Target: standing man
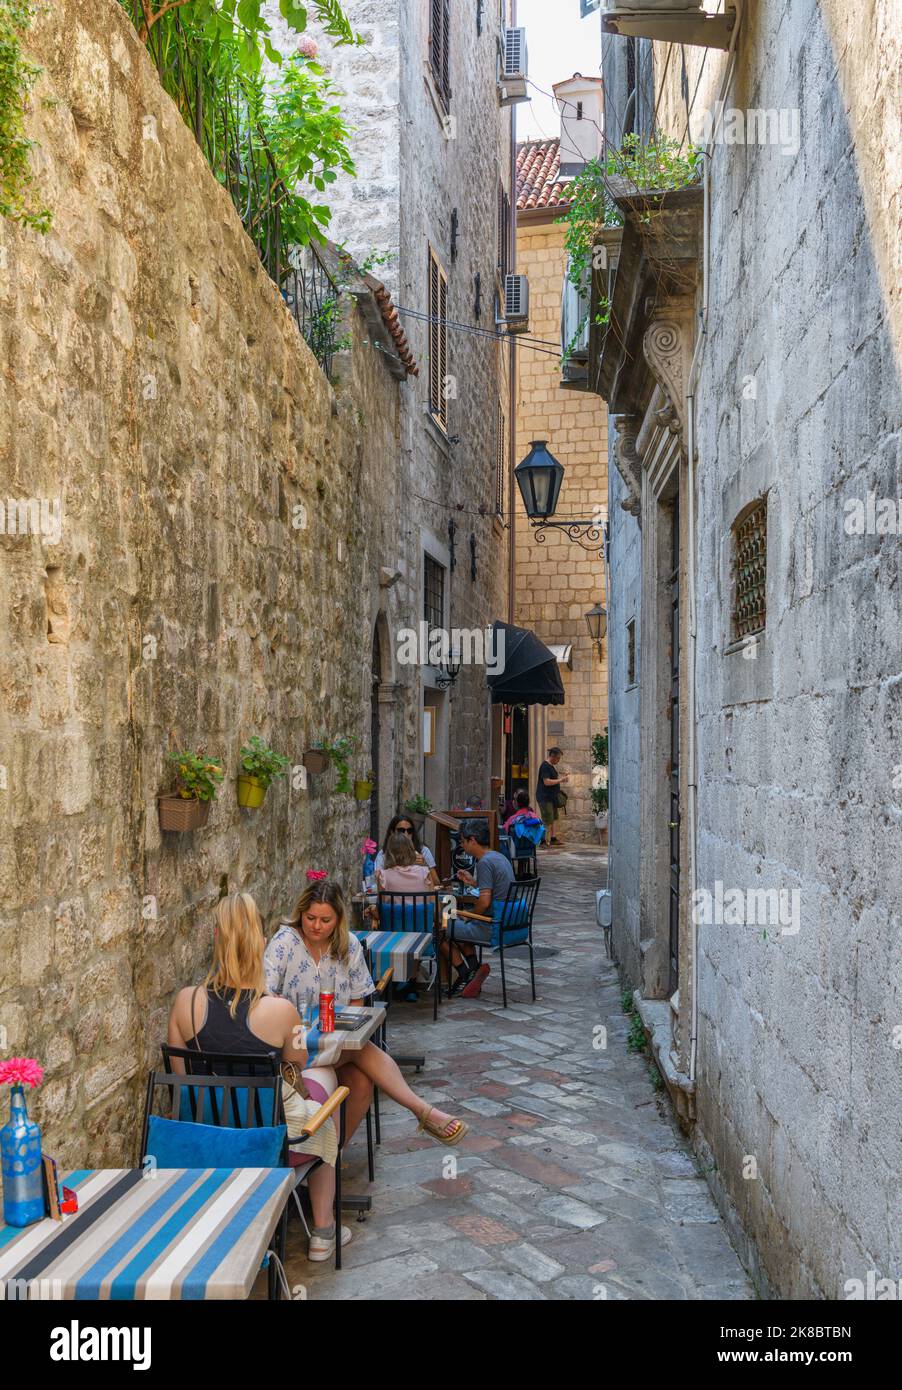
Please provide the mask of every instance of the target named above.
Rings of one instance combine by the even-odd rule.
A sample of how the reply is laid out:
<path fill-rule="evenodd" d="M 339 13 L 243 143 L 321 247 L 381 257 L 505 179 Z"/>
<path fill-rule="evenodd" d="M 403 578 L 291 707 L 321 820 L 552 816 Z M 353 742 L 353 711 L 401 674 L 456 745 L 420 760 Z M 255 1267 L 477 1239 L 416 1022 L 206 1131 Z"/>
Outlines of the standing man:
<path fill-rule="evenodd" d="M 558 747 L 554 746 L 548 749 L 547 760 L 542 762 L 539 771 L 536 789 L 536 798 L 548 838 L 548 843 L 553 846 L 558 846 L 562 843 L 554 834 L 555 825 L 559 817 L 559 793 L 563 783 L 567 781 L 568 774 L 559 775 L 556 770 L 564 752 Z"/>

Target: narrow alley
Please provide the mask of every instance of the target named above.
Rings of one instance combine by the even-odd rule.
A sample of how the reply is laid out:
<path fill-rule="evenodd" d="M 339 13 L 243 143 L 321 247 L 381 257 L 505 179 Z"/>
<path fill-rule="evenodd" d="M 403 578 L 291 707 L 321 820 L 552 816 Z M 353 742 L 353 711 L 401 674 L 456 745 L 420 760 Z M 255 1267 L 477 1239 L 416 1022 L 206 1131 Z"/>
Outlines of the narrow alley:
<path fill-rule="evenodd" d="M 385 1099 L 374 1184 L 367 1184 L 366 1148 L 362 1129 L 347 1151 L 346 1192 L 372 1195 L 373 1211 L 363 1223 L 345 1213 L 354 1237 L 343 1253 L 343 1270 L 309 1264 L 300 1220 L 290 1219 L 287 1272 L 293 1292 L 314 1300 L 748 1299 L 754 1296 L 685 1140 L 672 1119 L 671 1106 L 654 1088 L 650 1063 L 627 1049 L 629 1022 L 622 1009 L 616 970 L 605 955 L 602 930 L 595 923 L 595 888 L 604 876 L 599 852 L 583 848 L 540 855 L 542 886 L 535 929 L 538 1002 L 530 999 L 528 962 L 518 959 L 505 1011 L 496 963 L 479 1000 L 444 1003 L 437 1027 L 428 998 L 413 1006 L 396 1002 L 391 1012 L 391 1048 L 396 1054 L 426 1054 L 426 1067 L 414 1084 L 424 1097 L 465 1116 L 471 1128 L 459 1151 L 443 1149 L 417 1133 L 409 1115 Z"/>

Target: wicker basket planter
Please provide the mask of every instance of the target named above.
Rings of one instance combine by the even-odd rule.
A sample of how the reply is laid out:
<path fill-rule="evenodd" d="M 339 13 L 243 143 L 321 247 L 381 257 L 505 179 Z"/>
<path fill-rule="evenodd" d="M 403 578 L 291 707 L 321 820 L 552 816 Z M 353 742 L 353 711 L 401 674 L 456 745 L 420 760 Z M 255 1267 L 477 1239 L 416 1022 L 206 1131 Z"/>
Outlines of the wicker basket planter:
<path fill-rule="evenodd" d="M 320 775 L 328 769 L 331 760 L 328 754 L 318 749 L 309 749 L 304 752 L 302 760 L 305 769 L 313 775 Z"/>
<path fill-rule="evenodd" d="M 159 820 L 161 830 L 168 832 L 186 832 L 205 827 L 210 815 L 211 802 L 192 798 L 185 798 L 172 794 L 158 796 Z"/>

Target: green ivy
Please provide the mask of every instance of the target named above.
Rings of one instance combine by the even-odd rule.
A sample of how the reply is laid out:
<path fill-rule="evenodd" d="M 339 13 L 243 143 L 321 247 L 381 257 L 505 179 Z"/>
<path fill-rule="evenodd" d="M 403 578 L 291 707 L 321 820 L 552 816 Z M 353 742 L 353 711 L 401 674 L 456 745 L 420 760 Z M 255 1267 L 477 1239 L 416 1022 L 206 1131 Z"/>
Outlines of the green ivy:
<path fill-rule="evenodd" d="M 699 172 L 701 149 L 690 144 L 683 154 L 680 143 L 659 133 L 645 144 L 636 133 L 627 135 L 619 149 L 610 149 L 604 161 L 590 160 L 569 185 L 570 209 L 559 221 L 566 226 L 564 245 L 568 255 L 568 279 L 582 291 L 591 280 L 591 272 L 603 266 L 598 236 L 600 228 L 622 226 L 622 213 L 610 192 L 610 180 L 616 179 L 632 185 L 636 192 L 675 190 L 695 182 Z M 599 292 L 594 324 L 606 328 L 610 318 L 610 304 L 606 294 Z M 583 330 L 590 311 L 586 312 L 571 342 L 564 348 L 563 361 L 568 360 Z"/>
<path fill-rule="evenodd" d="M 0 215 L 44 234 L 49 230 L 52 218 L 49 210 L 36 204 L 33 197 L 33 174 L 30 162 L 30 152 L 34 145 L 24 134 L 24 116 L 28 96 L 41 70 L 24 58 L 21 49 L 21 35 L 30 27 L 36 11 L 34 0 L 0 0 Z"/>

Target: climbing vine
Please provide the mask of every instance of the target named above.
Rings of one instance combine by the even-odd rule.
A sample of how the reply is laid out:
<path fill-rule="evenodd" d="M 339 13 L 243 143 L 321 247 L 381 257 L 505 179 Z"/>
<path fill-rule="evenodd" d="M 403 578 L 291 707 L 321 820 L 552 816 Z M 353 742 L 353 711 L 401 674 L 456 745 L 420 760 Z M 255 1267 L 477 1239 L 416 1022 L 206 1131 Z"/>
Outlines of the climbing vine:
<path fill-rule="evenodd" d="M 692 184 L 698 178 L 701 150 L 690 144 L 684 152 L 680 143 L 658 132 L 646 143 L 636 134 L 628 134 L 619 149 L 610 149 L 604 161 L 590 160 L 569 185 L 570 210 L 558 220 L 566 226 L 564 245 L 568 255 L 567 279 L 585 296 L 593 271 L 602 268 L 604 248 L 598 242 L 599 228 L 622 226 L 623 218 L 612 192 L 612 182 L 631 188 L 635 193 L 671 191 Z M 594 323 L 606 328 L 610 317 L 610 304 L 606 294 L 599 291 Z M 585 326 L 590 310 L 586 310 L 573 338 L 564 350 L 564 361 L 568 359 Z"/>
<path fill-rule="evenodd" d="M 39 68 L 24 58 L 21 46 L 21 36 L 30 27 L 36 7 L 32 0 L 0 0 L 0 215 L 45 234 L 51 225 L 51 213 L 35 199 L 30 154 L 35 143 L 26 137 L 24 129 L 25 110 L 29 94 L 40 72 Z"/>

